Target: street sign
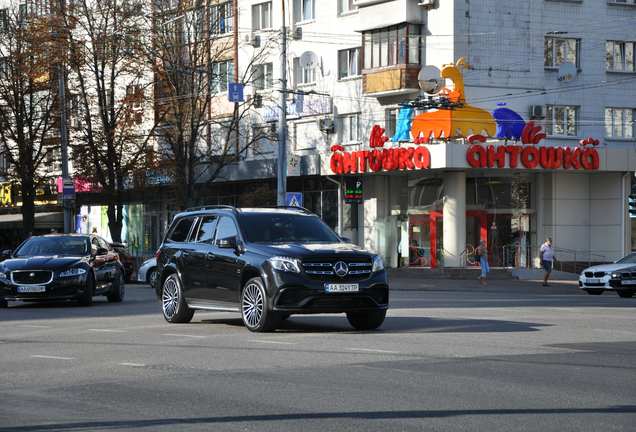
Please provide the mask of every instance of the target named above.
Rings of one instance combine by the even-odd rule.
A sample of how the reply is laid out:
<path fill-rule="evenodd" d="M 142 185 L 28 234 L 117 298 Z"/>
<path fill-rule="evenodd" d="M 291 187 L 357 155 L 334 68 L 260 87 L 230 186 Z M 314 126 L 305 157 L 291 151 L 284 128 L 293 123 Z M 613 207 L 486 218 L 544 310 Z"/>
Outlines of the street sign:
<path fill-rule="evenodd" d="M 65 199 L 74 199 L 76 198 L 75 191 L 75 183 L 74 179 L 65 179 L 67 178 L 63 179 L 63 194 L 62 198 Z"/>
<path fill-rule="evenodd" d="M 243 92 L 243 84 L 239 83 L 231 83 L 229 86 L 228 96 L 229 102 L 233 102 L 235 103 L 244 101 Z"/>
<path fill-rule="evenodd" d="M 296 156 L 289 156 L 288 154 L 287 161 L 287 176 L 300 176 L 301 172 L 300 167 L 300 157 Z"/>
<path fill-rule="evenodd" d="M 287 193 L 286 196 L 286 205 L 289 206 L 302 207 L 302 193 Z"/>

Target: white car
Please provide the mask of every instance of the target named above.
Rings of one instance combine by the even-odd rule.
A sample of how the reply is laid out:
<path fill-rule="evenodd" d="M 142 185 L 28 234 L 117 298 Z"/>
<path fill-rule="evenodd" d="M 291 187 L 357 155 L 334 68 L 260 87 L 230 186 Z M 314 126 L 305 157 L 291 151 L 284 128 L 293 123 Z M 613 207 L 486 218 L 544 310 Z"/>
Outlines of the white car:
<path fill-rule="evenodd" d="M 138 282 L 145 282 L 149 283 L 152 288 L 156 288 L 157 279 L 156 264 L 156 258 L 152 258 L 142 263 L 137 273 L 137 278 Z"/>
<path fill-rule="evenodd" d="M 611 264 L 598 265 L 586 269 L 581 272 L 579 279 L 579 287 L 591 295 L 600 295 L 606 290 L 616 290 L 617 288 L 610 285 L 611 273 L 636 265 L 636 252 L 633 252 L 618 260 Z"/>

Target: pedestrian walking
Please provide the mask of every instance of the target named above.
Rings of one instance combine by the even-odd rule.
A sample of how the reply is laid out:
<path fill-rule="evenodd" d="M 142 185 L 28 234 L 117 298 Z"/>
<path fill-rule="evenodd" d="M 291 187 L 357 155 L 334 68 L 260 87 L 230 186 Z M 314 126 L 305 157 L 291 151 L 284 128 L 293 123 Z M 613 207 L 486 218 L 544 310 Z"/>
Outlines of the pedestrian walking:
<path fill-rule="evenodd" d="M 552 248 L 552 239 L 548 236 L 545 243 L 541 246 L 540 251 L 540 257 L 542 265 L 545 271 L 543 282 L 543 286 L 547 287 L 551 286 L 547 282 L 552 269 L 552 263 L 557 260 L 554 256 L 554 252 Z"/>
<path fill-rule="evenodd" d="M 486 240 L 481 238 L 480 244 L 476 250 L 475 253 L 478 258 L 481 269 L 482 274 L 478 279 L 481 284 L 487 285 L 486 281 L 486 277 L 489 272 L 488 256 L 488 252 L 486 246 Z"/>

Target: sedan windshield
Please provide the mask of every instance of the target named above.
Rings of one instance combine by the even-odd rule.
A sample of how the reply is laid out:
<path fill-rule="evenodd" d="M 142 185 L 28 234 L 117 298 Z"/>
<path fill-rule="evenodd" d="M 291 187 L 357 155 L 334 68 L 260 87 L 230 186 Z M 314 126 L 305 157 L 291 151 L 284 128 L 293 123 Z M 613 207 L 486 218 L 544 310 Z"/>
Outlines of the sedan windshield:
<path fill-rule="evenodd" d="M 77 256 L 82 256 L 87 255 L 90 250 L 88 242 L 86 238 L 78 237 L 32 237 L 25 241 L 15 252 L 13 256 L 17 258 L 40 256 L 66 255 Z"/>
<path fill-rule="evenodd" d="M 635 264 L 636 262 L 636 253 L 632 253 L 616 261 L 616 263 L 620 263 Z"/>
<path fill-rule="evenodd" d="M 341 239 L 320 219 L 314 216 L 310 215 L 282 214 L 278 213 L 271 214 L 263 213 L 257 213 L 253 214 L 246 214 L 242 218 L 248 242 L 258 243 L 295 242 L 328 243 L 341 242 Z"/>

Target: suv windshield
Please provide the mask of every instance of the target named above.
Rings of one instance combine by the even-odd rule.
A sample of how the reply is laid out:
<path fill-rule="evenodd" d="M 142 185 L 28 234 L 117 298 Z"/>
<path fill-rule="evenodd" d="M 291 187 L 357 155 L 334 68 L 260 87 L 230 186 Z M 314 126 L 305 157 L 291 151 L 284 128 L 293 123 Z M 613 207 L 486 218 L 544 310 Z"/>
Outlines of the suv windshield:
<path fill-rule="evenodd" d="M 317 217 L 310 215 L 282 214 L 277 213 L 257 213 L 253 214 L 242 214 L 242 220 L 248 242 L 254 243 L 297 242 L 329 243 L 336 242 L 341 242 L 341 240 L 328 226 Z"/>
<path fill-rule="evenodd" d="M 87 239 L 80 237 L 32 237 L 23 243 L 15 252 L 13 256 L 18 257 L 46 256 L 57 255 L 61 255 L 82 256 L 87 254 L 89 250 Z"/>

